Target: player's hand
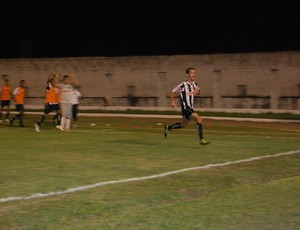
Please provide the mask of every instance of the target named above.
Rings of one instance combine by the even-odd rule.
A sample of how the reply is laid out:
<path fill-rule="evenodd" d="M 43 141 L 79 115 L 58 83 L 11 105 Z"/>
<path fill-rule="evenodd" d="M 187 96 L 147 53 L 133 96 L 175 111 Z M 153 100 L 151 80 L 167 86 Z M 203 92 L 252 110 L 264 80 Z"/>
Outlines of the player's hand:
<path fill-rule="evenodd" d="M 199 95 L 200 94 L 200 90 L 199 89 L 195 89 L 193 93 L 195 95 Z"/>

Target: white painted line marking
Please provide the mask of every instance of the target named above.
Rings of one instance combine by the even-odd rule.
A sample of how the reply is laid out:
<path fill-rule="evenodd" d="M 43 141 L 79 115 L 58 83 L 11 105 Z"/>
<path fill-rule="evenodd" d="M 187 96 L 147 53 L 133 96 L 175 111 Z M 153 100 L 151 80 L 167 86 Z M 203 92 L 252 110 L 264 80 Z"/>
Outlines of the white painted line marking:
<path fill-rule="evenodd" d="M 39 193 L 33 194 L 29 196 L 14 197 L 2 198 L 0 199 L 0 203 L 4 203 L 12 201 L 25 200 L 29 200 L 38 198 L 54 196 L 77 192 L 78 191 L 82 191 L 102 186 L 112 184 L 125 183 L 135 181 L 139 181 L 158 178 L 165 177 L 171 175 L 189 171 L 220 167 L 225 166 L 236 164 L 245 163 L 268 158 L 272 158 L 282 156 L 295 154 L 300 153 L 300 150 L 292 151 L 269 155 L 254 157 L 235 161 L 230 161 L 223 163 L 210 164 L 202 166 L 187 168 L 182 169 L 153 175 L 142 177 L 130 178 L 126 179 L 114 180 L 105 182 L 101 182 L 94 184 L 72 188 L 66 189 L 68 190 L 46 193 Z"/>

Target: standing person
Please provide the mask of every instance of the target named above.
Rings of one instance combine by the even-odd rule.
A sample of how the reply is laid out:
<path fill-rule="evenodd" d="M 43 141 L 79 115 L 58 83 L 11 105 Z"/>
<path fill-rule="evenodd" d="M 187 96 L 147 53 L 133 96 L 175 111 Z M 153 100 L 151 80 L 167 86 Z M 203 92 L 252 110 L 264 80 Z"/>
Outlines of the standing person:
<path fill-rule="evenodd" d="M 76 127 L 76 123 L 78 118 L 78 111 L 79 99 L 82 98 L 82 94 L 81 93 L 78 89 L 78 87 L 75 87 L 73 91 L 73 95 L 72 110 L 72 126 L 75 127 Z"/>
<path fill-rule="evenodd" d="M 62 127 L 60 126 L 61 120 L 61 113 L 58 98 L 59 98 L 58 93 L 59 95 L 59 90 L 56 86 L 56 78 L 50 78 L 49 80 L 48 78 L 48 83 L 46 87 L 45 104 L 44 113 L 40 118 L 37 123 L 34 124 L 36 132 L 40 132 L 40 127 L 44 120 L 47 114 L 48 114 L 51 112 L 56 112 L 57 114 L 57 123 L 56 128 L 62 130 Z"/>
<path fill-rule="evenodd" d="M 195 81 L 196 77 L 196 71 L 194 67 L 190 67 L 186 69 L 186 75 L 187 79 L 183 82 L 179 84 L 172 90 L 170 98 L 172 107 L 176 107 L 174 96 L 178 92 L 180 95 L 182 115 L 182 119 L 181 122 L 173 123 L 175 124 L 165 126 L 164 136 L 167 137 L 169 132 L 173 129 L 185 128 L 189 122 L 192 118 L 196 123 L 196 127 L 198 135 L 200 140 L 200 144 L 205 145 L 209 143 L 203 136 L 202 118 L 195 112 L 193 107 L 194 101 L 194 96 L 200 94 L 200 89 Z"/>
<path fill-rule="evenodd" d="M 0 96 L 1 104 L 0 120 L 2 123 L 3 119 L 3 113 L 6 107 L 6 110 L 5 121 L 9 122 L 10 108 L 10 100 L 12 92 L 11 91 L 11 87 L 9 83 L 9 79 L 5 79 L 4 85 L 3 85 L 0 90 L 1 98 Z"/>
<path fill-rule="evenodd" d="M 61 120 L 61 113 L 60 106 L 58 110 L 56 110 L 56 114 L 53 116 L 52 121 L 53 124 L 57 126 L 55 127 L 61 130 L 60 124 Z M 59 79 L 59 73 L 57 73 L 53 71 L 52 71 L 49 76 L 47 80 L 47 85 L 48 85 L 51 79 L 55 79 L 56 84 L 57 83 Z M 60 94 L 58 88 L 56 86 L 56 88 L 58 91 L 58 93 L 56 95 L 56 99 L 55 99 L 59 106 L 60 102 Z"/>
<path fill-rule="evenodd" d="M 9 119 L 11 127 L 13 124 L 14 120 L 18 119 L 19 121 L 20 127 L 25 127 L 23 123 L 24 117 L 24 99 L 26 92 L 25 86 L 26 84 L 25 80 L 21 80 L 19 86 L 16 88 L 15 88 L 13 92 L 16 109 L 18 113 L 18 114 L 13 117 L 14 118 Z"/>
<path fill-rule="evenodd" d="M 61 126 L 63 130 L 69 131 L 71 125 L 72 115 L 73 92 L 74 91 L 72 77 L 67 75 L 65 75 L 62 80 L 62 81 L 59 85 L 61 95 L 61 99 L 60 104 L 61 102 L 62 117 L 61 122 Z"/>

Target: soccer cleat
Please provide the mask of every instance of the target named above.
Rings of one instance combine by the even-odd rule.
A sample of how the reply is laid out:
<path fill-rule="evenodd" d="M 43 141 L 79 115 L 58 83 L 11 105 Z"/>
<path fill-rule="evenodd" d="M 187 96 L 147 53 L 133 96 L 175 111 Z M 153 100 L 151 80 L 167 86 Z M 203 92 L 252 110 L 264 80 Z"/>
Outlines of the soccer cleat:
<path fill-rule="evenodd" d="M 65 130 L 61 127 L 63 126 L 57 125 L 56 128 L 62 131 L 63 131 Z"/>
<path fill-rule="evenodd" d="M 34 125 L 36 132 L 40 132 L 40 126 L 38 124 L 34 124 Z"/>
<path fill-rule="evenodd" d="M 166 125 L 165 124 L 164 137 L 167 138 L 169 130 L 168 127 L 170 126 Z"/>
<path fill-rule="evenodd" d="M 204 138 L 200 140 L 200 144 L 202 145 L 206 145 L 210 143 L 205 139 Z"/>

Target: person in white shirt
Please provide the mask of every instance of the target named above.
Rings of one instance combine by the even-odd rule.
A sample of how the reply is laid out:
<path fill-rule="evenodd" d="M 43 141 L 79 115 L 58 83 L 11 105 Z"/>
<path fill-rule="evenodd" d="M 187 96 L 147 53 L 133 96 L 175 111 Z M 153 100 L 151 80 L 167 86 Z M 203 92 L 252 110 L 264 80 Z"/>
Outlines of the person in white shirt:
<path fill-rule="evenodd" d="M 61 125 L 62 130 L 64 130 L 69 131 L 70 129 L 72 117 L 73 94 L 74 88 L 73 86 L 74 84 L 70 75 L 64 75 L 62 80 L 60 84 L 58 86 L 60 90 L 61 95 L 61 99 L 60 103 L 62 112 Z"/>
<path fill-rule="evenodd" d="M 76 123 L 78 119 L 78 113 L 79 99 L 82 98 L 82 94 L 79 90 L 78 88 L 80 87 L 75 87 L 73 91 L 73 95 L 72 112 L 72 127 L 76 127 Z"/>

